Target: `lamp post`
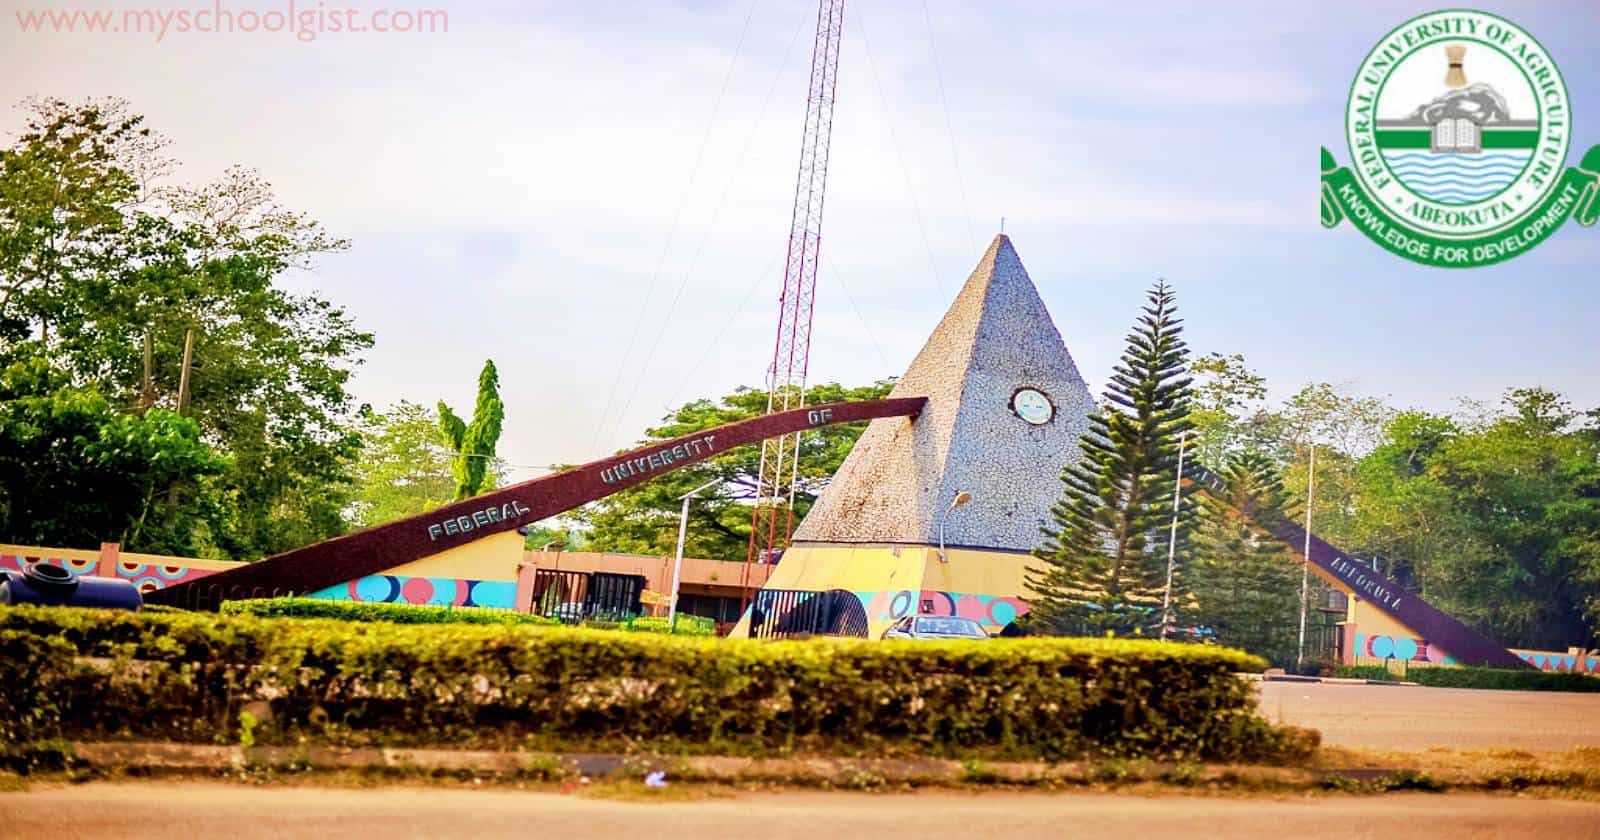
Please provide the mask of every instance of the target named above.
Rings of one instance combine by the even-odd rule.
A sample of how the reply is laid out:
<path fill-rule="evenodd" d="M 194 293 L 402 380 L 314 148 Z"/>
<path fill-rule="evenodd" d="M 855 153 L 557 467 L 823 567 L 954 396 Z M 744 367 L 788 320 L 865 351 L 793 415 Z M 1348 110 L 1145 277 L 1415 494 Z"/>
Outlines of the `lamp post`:
<path fill-rule="evenodd" d="M 1184 430 L 1180 436 L 1180 445 L 1173 497 L 1173 513 L 1169 536 L 1169 552 L 1163 601 L 1161 639 L 1165 640 L 1168 635 L 1168 628 L 1171 621 L 1171 612 L 1170 608 L 1175 564 L 1175 552 L 1180 512 L 1182 480 L 1188 430 Z"/>
<path fill-rule="evenodd" d="M 669 632 L 675 632 L 675 620 L 687 526 L 687 518 L 691 501 L 699 493 L 719 483 L 720 479 L 705 483 L 683 495 L 679 529 L 669 601 L 669 611 L 668 622 Z"/>
<path fill-rule="evenodd" d="M 953 499 L 951 503 L 941 516 L 939 524 L 939 555 L 941 562 L 948 562 L 945 549 L 945 526 L 951 512 L 971 501 L 972 497 L 970 493 L 960 490 Z"/>

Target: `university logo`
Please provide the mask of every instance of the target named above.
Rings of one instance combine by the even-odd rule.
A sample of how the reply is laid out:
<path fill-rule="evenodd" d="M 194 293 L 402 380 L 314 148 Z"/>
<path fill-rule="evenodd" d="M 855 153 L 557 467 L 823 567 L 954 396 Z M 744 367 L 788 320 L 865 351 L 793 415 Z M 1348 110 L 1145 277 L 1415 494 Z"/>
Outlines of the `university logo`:
<path fill-rule="evenodd" d="M 1351 165 L 1342 168 L 1326 147 L 1321 150 L 1321 222 L 1330 229 L 1346 218 L 1368 237 L 1391 252 L 1425 265 L 1462 268 L 1492 264 L 1521 254 L 1547 238 L 1570 217 L 1589 227 L 1600 218 L 1600 145 L 1591 146 L 1577 167 L 1567 167 L 1572 119 L 1569 94 L 1554 59 L 1529 33 L 1504 18 L 1468 9 L 1432 12 L 1404 23 L 1384 37 L 1364 59 L 1352 86 L 1344 121 Z"/>

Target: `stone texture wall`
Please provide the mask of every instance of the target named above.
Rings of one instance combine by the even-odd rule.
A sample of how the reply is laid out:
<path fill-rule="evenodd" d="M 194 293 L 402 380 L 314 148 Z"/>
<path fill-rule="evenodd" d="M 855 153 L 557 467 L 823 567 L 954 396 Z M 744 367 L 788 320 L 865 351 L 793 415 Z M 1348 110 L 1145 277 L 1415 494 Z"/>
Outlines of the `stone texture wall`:
<path fill-rule="evenodd" d="M 1080 457 L 1078 442 L 1095 404 L 1046 308 L 1010 242 L 1003 234 L 994 240 L 942 320 L 893 391 L 894 396 L 927 396 L 928 408 L 915 420 L 893 418 L 873 421 L 794 536 L 796 542 L 937 544 L 938 520 L 959 491 L 971 492 L 973 501 L 949 515 L 945 536 L 950 545 L 1025 551 L 1041 543 L 1040 528 L 1061 491 L 1059 476 L 1063 465 Z M 1022 386 L 1044 391 L 1055 408 L 1053 420 L 1033 426 L 1012 412 L 1011 397 Z"/>

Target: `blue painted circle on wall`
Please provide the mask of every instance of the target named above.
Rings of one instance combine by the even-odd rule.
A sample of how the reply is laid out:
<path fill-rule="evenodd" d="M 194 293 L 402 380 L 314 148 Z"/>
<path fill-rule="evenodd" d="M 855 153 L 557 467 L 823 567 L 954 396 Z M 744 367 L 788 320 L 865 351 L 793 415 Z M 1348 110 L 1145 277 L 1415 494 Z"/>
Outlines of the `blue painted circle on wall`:
<path fill-rule="evenodd" d="M 1387 636 L 1374 636 L 1371 641 L 1371 649 L 1374 656 L 1380 658 L 1387 658 L 1394 654 L 1395 650 L 1395 644 L 1393 639 Z"/>
<path fill-rule="evenodd" d="M 1414 640 L 1407 638 L 1399 638 L 1394 641 L 1394 657 L 1398 659 L 1409 660 L 1415 658 L 1419 648 Z"/>
<path fill-rule="evenodd" d="M 361 578 L 356 584 L 356 594 L 361 602 L 384 602 L 393 601 L 398 594 L 399 588 L 398 583 L 393 576 L 375 575 Z"/>
<path fill-rule="evenodd" d="M 989 610 L 989 615 L 995 625 L 1002 627 L 1011 623 L 1015 620 L 1017 614 L 1015 606 L 1009 602 L 1001 600 L 997 600 L 991 603 Z"/>

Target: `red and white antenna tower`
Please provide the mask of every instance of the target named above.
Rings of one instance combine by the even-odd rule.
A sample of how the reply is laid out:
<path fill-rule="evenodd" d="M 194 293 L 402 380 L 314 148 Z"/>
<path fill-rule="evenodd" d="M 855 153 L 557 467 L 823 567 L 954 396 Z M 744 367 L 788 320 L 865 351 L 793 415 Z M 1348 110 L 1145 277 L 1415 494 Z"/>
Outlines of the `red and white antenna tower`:
<path fill-rule="evenodd" d="M 816 277 L 820 255 L 822 218 L 845 0 L 819 0 L 806 114 L 773 360 L 769 372 L 768 414 L 804 407 Z M 763 443 L 759 474 L 758 496 L 753 511 L 748 560 L 765 560 L 788 543 L 793 525 L 793 502 L 797 479 L 801 432 L 769 439 Z"/>

